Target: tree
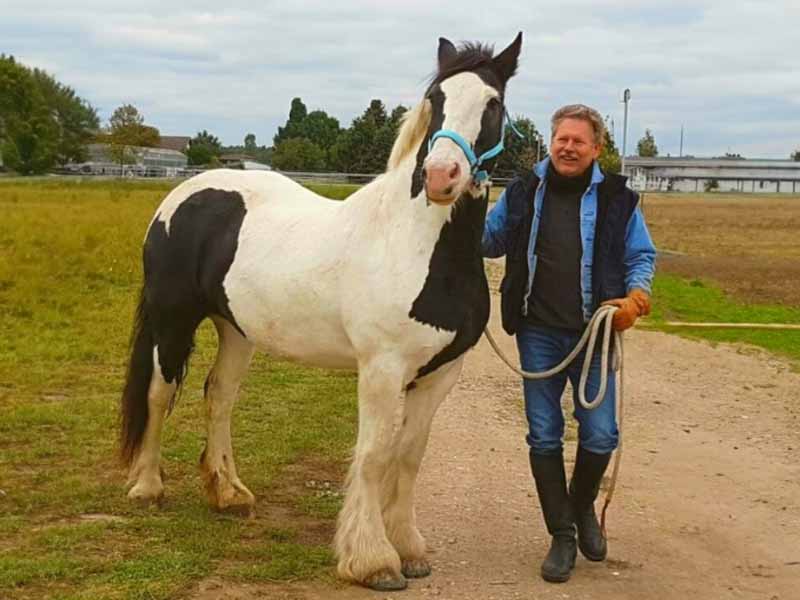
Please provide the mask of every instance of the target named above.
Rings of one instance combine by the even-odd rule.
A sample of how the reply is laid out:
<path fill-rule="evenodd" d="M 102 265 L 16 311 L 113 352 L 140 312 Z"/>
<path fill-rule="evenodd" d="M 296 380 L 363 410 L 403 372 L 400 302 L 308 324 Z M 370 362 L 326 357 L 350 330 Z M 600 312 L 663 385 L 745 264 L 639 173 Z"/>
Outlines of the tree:
<path fill-rule="evenodd" d="M 325 161 L 321 169 L 330 168 L 330 157 L 331 149 L 337 141 L 341 133 L 341 129 L 338 120 L 321 110 L 312 111 L 310 114 L 300 98 L 293 98 L 288 120 L 284 126 L 279 128 L 273 140 L 276 149 L 285 141 L 296 138 L 304 138 L 323 150 L 325 157 Z"/>
<path fill-rule="evenodd" d="M 658 149 L 652 132 L 648 129 L 646 129 L 645 134 L 639 141 L 637 145 L 637 149 L 639 157 L 654 157 L 658 156 Z"/>
<path fill-rule="evenodd" d="M 244 139 L 244 150 L 246 154 L 253 156 L 257 150 L 256 137 L 254 133 L 248 133 Z"/>
<path fill-rule="evenodd" d="M 800 149 L 799 149 L 790 155 L 790 159 L 794 161 L 800 162 Z"/>
<path fill-rule="evenodd" d="M 391 115 L 387 114 L 384 104 L 381 100 L 373 99 L 362 115 L 354 119 L 350 127 L 341 134 L 329 153 L 331 165 L 337 170 L 354 173 L 379 173 L 384 171 L 403 115 L 407 109 L 399 106 L 392 111 Z"/>
<path fill-rule="evenodd" d="M 144 124 L 144 119 L 136 107 L 130 104 L 126 104 L 116 108 L 109 120 L 109 134 L 105 139 L 109 145 L 109 152 L 113 160 L 121 166 L 136 162 L 136 147 L 156 147 L 160 140 L 160 135 L 157 129 Z"/>
<path fill-rule="evenodd" d="M 290 138 L 277 145 L 272 156 L 272 166 L 279 170 L 292 171 L 318 171 L 325 167 L 325 152 L 318 146 L 306 138 Z"/>
<path fill-rule="evenodd" d="M 598 160 L 601 168 L 605 173 L 620 173 L 621 169 L 621 156 L 608 129 L 605 130 L 605 141 Z"/>
<path fill-rule="evenodd" d="M 544 158 L 548 153 L 543 140 L 533 121 L 524 117 L 518 117 L 513 120 L 513 125 L 523 137 L 521 139 L 510 127 L 506 127 L 504 138 L 504 152 L 498 157 L 495 167 L 495 174 L 499 176 L 515 176 L 527 171 L 535 164 L 540 156 Z"/>
<path fill-rule="evenodd" d="M 85 145 L 91 138 L 98 125 L 96 111 L 85 101 L 78 97 L 72 89 L 58 82 L 44 71 L 37 69 L 32 70 L 16 62 L 13 57 L 0 55 L 0 150 L 7 165 L 22 174 L 43 173 L 56 164 L 63 164 L 71 160 L 83 160 L 85 156 Z"/>
<path fill-rule="evenodd" d="M 42 94 L 45 102 L 50 109 L 59 129 L 59 138 L 56 148 L 56 162 L 63 165 L 69 162 L 84 162 L 87 157 L 87 146 L 94 138 L 99 126 L 99 119 L 96 110 L 89 103 L 77 96 L 73 89 L 60 83 L 43 70 L 34 69 L 32 75 Z"/>
<path fill-rule="evenodd" d="M 212 164 L 214 159 L 218 159 L 222 152 L 222 146 L 219 139 L 205 130 L 203 130 L 190 140 L 189 147 L 186 152 L 189 165 L 198 166 L 202 166 Z M 253 141 L 255 140 L 255 136 L 253 136 Z"/>

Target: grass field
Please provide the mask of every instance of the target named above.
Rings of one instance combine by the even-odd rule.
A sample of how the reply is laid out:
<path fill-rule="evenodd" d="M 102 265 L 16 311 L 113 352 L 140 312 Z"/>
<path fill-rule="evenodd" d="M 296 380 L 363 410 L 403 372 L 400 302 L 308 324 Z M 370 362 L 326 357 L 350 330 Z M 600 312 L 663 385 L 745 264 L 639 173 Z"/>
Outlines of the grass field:
<path fill-rule="evenodd" d="M 210 575 L 257 581 L 327 575 L 333 560 L 329 547 L 340 499 L 325 486 L 337 490 L 355 434 L 355 379 L 353 374 L 304 369 L 259 355 L 252 366 L 234 415 L 234 442 L 240 474 L 259 500 L 255 519 L 243 520 L 216 515 L 206 508 L 197 462 L 204 443 L 202 386 L 216 344 L 211 326 L 202 326 L 185 389 L 167 425 L 164 442 L 167 500 L 160 511 L 132 507 L 123 495 L 125 474 L 115 459 L 117 408 L 134 303 L 140 283 L 141 239 L 155 208 L 171 185 L 153 182 L 1 182 L 0 190 L 0 316 L 3 326 L 0 346 L 0 598 L 173 598 L 192 582 Z"/>
<path fill-rule="evenodd" d="M 205 577 L 255 582 L 330 576 L 333 559 L 329 546 L 340 501 L 337 492 L 355 434 L 355 379 L 353 374 L 306 369 L 257 355 L 234 413 L 234 443 L 240 475 L 257 497 L 257 515 L 248 521 L 216 514 L 207 509 L 197 463 L 204 442 L 202 384 L 213 357 L 215 342 L 211 326 L 202 326 L 187 382 L 174 414 L 168 419 L 164 442 L 167 499 L 159 511 L 130 506 L 124 495 L 125 473 L 115 459 L 117 408 L 134 305 L 141 281 L 141 240 L 154 209 L 174 182 L 39 180 L 0 180 L 0 408 L 0 598 L 176 598 Z M 765 225 L 760 216 L 777 198 L 647 197 L 646 210 L 657 245 L 693 255 L 726 257 L 735 248 L 755 264 L 784 258 L 797 261 L 798 241 L 781 227 L 796 228 L 800 214 L 799 199 L 782 199 L 769 214 L 777 217 Z M 800 322 L 800 310 L 791 297 L 737 295 L 736 277 L 726 278 L 713 268 L 686 272 L 661 264 L 653 319 L 769 321 Z M 701 332 L 701 336 L 722 341 L 745 341 L 800 359 L 800 336 L 786 332 Z M 330 186 L 316 190 L 333 197 L 345 197 L 354 187 Z M 785 283 L 793 271 L 776 271 L 774 280 Z M 755 214 L 757 235 L 745 223 Z M 711 229 L 723 233 L 719 239 L 705 237 Z"/>
<path fill-rule="evenodd" d="M 653 321 L 665 320 L 720 322 L 800 323 L 800 197 L 787 195 L 713 194 L 649 194 L 645 195 L 644 208 L 649 228 L 659 250 L 668 251 L 659 256 Z M 717 341 L 749 343 L 800 361 L 800 331 L 730 330 L 681 330 L 681 334 Z"/>

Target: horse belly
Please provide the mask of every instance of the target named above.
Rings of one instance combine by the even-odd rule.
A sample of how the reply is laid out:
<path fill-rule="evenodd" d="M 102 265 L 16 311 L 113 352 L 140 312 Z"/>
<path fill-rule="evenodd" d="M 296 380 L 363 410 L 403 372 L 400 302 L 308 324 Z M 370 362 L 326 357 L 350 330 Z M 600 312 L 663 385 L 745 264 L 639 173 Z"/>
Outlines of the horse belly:
<path fill-rule="evenodd" d="M 300 363 L 329 368 L 356 368 L 355 353 L 342 323 L 338 279 L 339 252 L 334 243 L 319 244 L 320 236 L 308 228 L 281 219 L 278 211 L 271 215 L 263 214 L 243 225 L 237 256 L 225 280 L 225 288 L 233 315 L 247 337 L 265 352 Z M 269 233 L 265 234 L 265 223 L 270 223 Z"/>

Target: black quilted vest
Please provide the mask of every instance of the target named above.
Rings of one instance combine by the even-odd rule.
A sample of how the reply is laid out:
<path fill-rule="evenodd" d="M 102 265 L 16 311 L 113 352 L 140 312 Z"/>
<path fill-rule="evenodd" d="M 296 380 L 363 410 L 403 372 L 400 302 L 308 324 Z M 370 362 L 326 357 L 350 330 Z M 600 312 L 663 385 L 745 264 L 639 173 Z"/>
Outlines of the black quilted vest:
<path fill-rule="evenodd" d="M 625 236 L 628 222 L 638 203 L 638 195 L 626 187 L 627 178 L 616 174 L 604 174 L 604 180 L 599 184 L 592 270 L 593 312 L 605 300 L 625 296 Z M 522 316 L 522 310 L 529 272 L 527 258 L 528 245 L 532 226 L 535 193 L 540 180 L 532 171 L 525 176 L 516 178 L 506 187 L 505 194 L 507 213 L 505 238 L 507 242 L 505 275 L 501 284 L 501 306 L 503 327 L 510 336 L 516 333 Z"/>

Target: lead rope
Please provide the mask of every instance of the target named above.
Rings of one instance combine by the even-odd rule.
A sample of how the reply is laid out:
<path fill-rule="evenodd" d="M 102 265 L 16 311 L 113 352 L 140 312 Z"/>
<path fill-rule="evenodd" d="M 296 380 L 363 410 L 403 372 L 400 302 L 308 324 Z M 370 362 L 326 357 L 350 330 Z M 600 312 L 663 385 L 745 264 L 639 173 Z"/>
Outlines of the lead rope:
<path fill-rule="evenodd" d="M 585 347 L 586 351 L 578 388 L 578 400 L 582 407 L 588 410 L 596 409 L 604 400 L 607 387 L 608 366 L 613 315 L 619 309 L 615 306 L 605 305 L 598 308 L 572 352 L 559 364 L 548 370 L 536 373 L 524 371 L 514 365 L 498 346 L 487 326 L 484 332 L 490 344 L 500 358 L 516 373 L 526 379 L 536 380 L 548 378 L 564 370 Z M 618 477 L 622 452 L 622 445 L 624 365 L 624 356 L 623 339 L 620 332 L 614 331 L 615 339 L 615 348 L 612 366 L 615 373 L 619 372 L 619 392 L 617 396 L 617 415 L 619 434 L 619 440 L 615 455 L 611 478 L 601 514 L 601 530 L 603 537 L 607 539 L 606 528 L 606 511 L 613 497 Z M 597 334 L 604 323 L 608 323 L 603 332 L 603 343 L 601 357 L 601 376 L 600 387 L 595 398 L 590 401 L 586 400 L 586 385 L 596 346 Z"/>

